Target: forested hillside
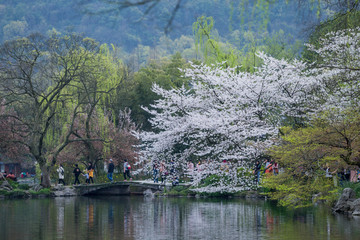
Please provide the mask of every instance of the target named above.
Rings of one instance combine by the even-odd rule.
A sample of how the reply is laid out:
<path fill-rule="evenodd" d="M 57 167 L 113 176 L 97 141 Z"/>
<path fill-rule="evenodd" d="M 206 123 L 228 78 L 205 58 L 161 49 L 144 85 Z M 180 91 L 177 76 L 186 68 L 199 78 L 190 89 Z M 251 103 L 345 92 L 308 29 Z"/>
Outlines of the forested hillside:
<path fill-rule="evenodd" d="M 96 0 L 87 1 L 79 0 L 69 1 L 61 0 L 55 1 L 49 0 L 9 1 L 0 3 L 0 42 L 28 35 L 33 32 L 39 32 L 45 34 L 49 31 L 68 32 L 74 32 L 81 33 L 102 43 L 111 43 L 123 49 L 126 53 L 143 54 L 148 58 L 155 58 L 173 54 L 177 51 L 183 52 L 187 49 L 193 48 L 193 34 L 192 25 L 200 16 L 209 16 L 213 17 L 218 38 L 223 42 L 228 42 L 240 49 L 255 39 L 263 39 L 281 31 L 288 40 L 292 42 L 296 39 L 304 39 L 308 25 L 303 23 L 314 23 L 320 19 L 316 12 L 316 7 L 307 4 L 301 6 L 296 3 L 289 4 L 286 0 L 275 1 L 270 3 L 266 1 L 252 1 L 212 0 L 184 1 L 175 15 L 168 32 L 168 36 L 164 37 L 164 31 L 170 17 L 176 1 L 170 0 L 162 1 L 148 13 L 145 13 L 147 6 L 136 6 L 119 10 L 115 7 Z M 194 52 L 188 53 L 183 54 L 189 58 L 194 58 Z M 150 53 L 150 49 L 157 49 Z M 149 50 L 144 46 L 150 46 Z"/>

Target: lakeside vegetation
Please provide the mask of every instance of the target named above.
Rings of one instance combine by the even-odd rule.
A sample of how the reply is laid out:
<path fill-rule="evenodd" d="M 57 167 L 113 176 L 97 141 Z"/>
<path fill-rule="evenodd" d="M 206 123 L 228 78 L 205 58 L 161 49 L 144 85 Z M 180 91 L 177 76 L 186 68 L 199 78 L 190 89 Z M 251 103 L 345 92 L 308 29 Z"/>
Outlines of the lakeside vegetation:
<path fill-rule="evenodd" d="M 220 11 L 211 17 L 203 12 L 195 19 L 186 17 L 189 12 L 178 12 L 173 26 L 182 23 L 186 31 L 173 30 L 166 37 L 161 30 L 156 28 L 162 19 L 157 19 L 151 24 L 145 21 L 140 24 L 122 24 L 129 19 L 141 18 L 144 9 L 140 5 L 117 14 L 113 12 L 106 14 L 97 13 L 93 20 L 87 15 L 78 15 L 73 3 L 62 1 L 44 4 L 33 0 L 34 11 L 33 24 L 23 5 L 15 2 L 0 5 L 0 12 L 5 14 L 0 23 L 0 95 L 1 99 L 0 144 L 2 161 L 31 165 L 38 164 L 38 173 L 43 175 L 42 185 L 48 188 L 57 176 L 56 169 L 61 162 L 66 168 L 65 176 L 70 179 L 75 162 L 85 167 L 89 161 L 94 165 L 100 181 L 105 181 L 104 160 L 112 158 L 121 173 L 123 160 L 128 159 L 132 167 L 132 173 L 140 178 L 151 175 L 154 167 L 158 169 L 163 165 L 171 177 L 191 179 L 193 189 L 204 194 L 219 195 L 258 189 L 285 206 L 298 207 L 312 205 L 314 194 L 320 200 L 332 203 L 338 196 L 341 186 L 336 186 L 331 178 L 326 178 L 326 168 L 337 174 L 346 169 L 358 170 L 360 166 L 359 114 L 360 86 L 360 18 L 358 1 L 343 1 L 330 12 L 325 2 L 312 9 L 313 1 L 303 1 L 305 11 L 317 25 L 311 27 L 309 36 L 299 34 L 299 21 L 291 17 L 297 5 L 283 1 L 237 1 L 235 6 L 233 1 L 207 1 L 187 3 L 192 11 L 205 7 L 211 12 L 223 5 Z M 283 170 L 281 174 L 264 178 L 260 188 L 254 183 L 252 169 L 255 161 L 268 158 L 276 161 Z M 163 0 L 161 9 L 167 17 L 173 5 Z M 104 3 L 93 1 L 82 9 L 88 11 Z M 47 4 L 51 5 L 49 12 L 58 11 L 58 15 L 42 15 Z M 116 22 L 115 33 L 109 38 L 111 24 L 110 18 Z M 69 9 L 68 16 L 59 21 L 61 9 Z M 91 33 L 85 26 L 92 21 L 97 30 Z M 183 189 L 175 189 L 180 195 L 188 193 Z M 358 190 L 358 183 L 352 183 L 352 187 Z M 76 23 L 71 31 L 64 30 Z M 6 11 L 13 6 L 15 11 Z"/>

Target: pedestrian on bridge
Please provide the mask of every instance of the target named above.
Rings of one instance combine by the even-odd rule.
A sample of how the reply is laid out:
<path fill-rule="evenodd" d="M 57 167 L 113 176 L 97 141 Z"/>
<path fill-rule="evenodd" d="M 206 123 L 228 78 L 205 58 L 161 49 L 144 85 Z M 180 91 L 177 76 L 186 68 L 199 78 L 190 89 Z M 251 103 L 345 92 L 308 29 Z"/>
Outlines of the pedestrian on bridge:
<path fill-rule="evenodd" d="M 153 165 L 153 177 L 154 183 L 158 183 L 159 172 L 159 168 L 157 163 L 156 161 Z"/>
<path fill-rule="evenodd" d="M 88 165 L 87 171 L 89 175 L 89 184 L 92 183 L 94 183 L 93 177 L 94 175 L 94 168 L 91 162 L 89 162 Z"/>
<path fill-rule="evenodd" d="M 65 175 L 64 169 L 62 165 L 63 164 L 60 164 L 58 169 L 57 170 L 57 171 L 59 175 L 58 185 L 59 184 L 61 183 L 65 186 L 66 185 L 64 179 L 64 173 Z"/>
<path fill-rule="evenodd" d="M 113 160 L 111 159 L 109 159 L 108 170 L 108 174 L 107 176 L 111 183 L 113 182 L 113 175 L 114 167 Z"/>
<path fill-rule="evenodd" d="M 79 177 L 80 174 L 82 174 L 82 172 L 78 166 L 78 164 L 75 164 L 75 167 L 73 172 L 75 177 L 74 185 L 79 184 L 80 184 Z"/>
<path fill-rule="evenodd" d="M 165 181 L 166 183 L 166 177 L 167 179 L 168 172 L 166 168 L 166 165 L 163 160 L 160 164 L 160 169 L 161 181 L 162 185 Z"/>
<path fill-rule="evenodd" d="M 132 179 L 130 175 L 130 171 L 131 167 L 126 158 L 124 161 L 124 181 L 128 181 L 127 180 L 126 176 L 128 176 L 128 177 L 131 181 Z"/>

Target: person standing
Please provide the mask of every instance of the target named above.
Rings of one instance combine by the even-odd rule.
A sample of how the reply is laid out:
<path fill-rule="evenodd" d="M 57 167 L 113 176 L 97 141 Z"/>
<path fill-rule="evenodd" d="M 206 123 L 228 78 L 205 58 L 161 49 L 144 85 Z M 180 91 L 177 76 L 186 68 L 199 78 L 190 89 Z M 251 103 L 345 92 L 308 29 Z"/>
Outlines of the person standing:
<path fill-rule="evenodd" d="M 274 161 L 273 164 L 273 169 L 274 175 L 278 175 L 279 173 L 279 168 L 278 163 Z"/>
<path fill-rule="evenodd" d="M 75 167 L 73 172 L 75 177 L 74 185 L 78 184 L 76 183 L 80 184 L 79 177 L 80 173 L 81 175 L 82 173 L 79 167 L 78 168 L 78 164 L 75 164 Z"/>
<path fill-rule="evenodd" d="M 114 167 L 113 160 L 111 159 L 109 159 L 108 170 L 108 174 L 107 176 L 111 183 L 113 182 L 113 175 Z"/>
<path fill-rule="evenodd" d="M 254 168 L 254 172 L 256 184 L 258 184 L 260 179 L 261 163 L 259 160 L 257 161 L 256 162 Z"/>
<path fill-rule="evenodd" d="M 166 167 L 164 162 L 162 161 L 160 164 L 160 171 L 161 179 L 161 183 L 164 183 L 166 181 L 166 177 L 168 173 L 167 172 Z"/>
<path fill-rule="evenodd" d="M 66 185 L 64 179 L 64 173 L 65 175 L 64 169 L 62 165 L 63 164 L 60 164 L 58 169 L 57 170 L 57 171 L 59 175 L 58 185 L 59 184 L 61 183 L 65 186 Z"/>
<path fill-rule="evenodd" d="M 131 167 L 126 158 L 124 161 L 124 181 L 128 181 L 127 180 L 126 176 L 128 176 L 128 177 L 131 181 L 132 179 L 130 175 L 130 171 Z"/>
<path fill-rule="evenodd" d="M 86 180 L 85 181 L 86 184 L 89 184 L 90 183 L 89 178 L 89 174 L 86 170 L 85 174 L 82 175 L 84 176 Z"/>
<path fill-rule="evenodd" d="M 154 183 L 158 183 L 158 177 L 159 173 L 158 164 L 155 162 L 153 165 L 153 177 Z"/>
<path fill-rule="evenodd" d="M 264 173 L 268 175 L 268 174 L 272 174 L 273 172 L 273 163 L 274 162 L 270 161 L 270 159 L 267 159 L 266 161 Z"/>
<path fill-rule="evenodd" d="M 94 175 L 94 168 L 91 162 L 90 163 L 89 161 L 87 170 L 89 177 L 89 184 L 92 183 L 94 183 L 93 177 Z"/>

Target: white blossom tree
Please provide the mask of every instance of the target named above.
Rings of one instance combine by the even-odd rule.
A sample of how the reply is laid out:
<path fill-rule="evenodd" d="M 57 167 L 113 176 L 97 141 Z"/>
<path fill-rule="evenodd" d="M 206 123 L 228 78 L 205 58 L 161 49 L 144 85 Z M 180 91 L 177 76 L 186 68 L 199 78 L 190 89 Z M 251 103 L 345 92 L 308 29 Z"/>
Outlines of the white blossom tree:
<path fill-rule="evenodd" d="M 323 98 L 322 100 L 324 104 L 319 109 L 320 112 L 333 110 L 340 111 L 343 109 L 357 107 L 359 102 L 360 96 L 360 28 L 353 29 L 347 29 L 335 32 L 330 32 L 323 38 L 319 40 L 319 46 L 307 45 L 310 50 L 318 54 L 320 61 L 313 63 L 315 66 L 313 72 L 319 82 L 321 93 L 319 96 Z"/>
<path fill-rule="evenodd" d="M 342 102 L 344 96 L 350 97 L 354 92 L 354 87 L 358 88 L 359 48 L 359 29 L 351 31 L 334 33 L 319 41 L 320 47 L 309 46 L 323 58 L 323 64 L 314 64 L 308 65 L 301 61 L 297 60 L 290 62 L 275 59 L 263 53 L 257 55 L 263 59 L 263 65 L 254 73 L 239 72 L 235 69 L 227 69 L 217 66 L 194 65 L 184 71 L 184 76 L 192 78 L 191 86 L 177 89 L 165 90 L 154 84 L 153 91 L 162 97 L 148 109 L 144 109 L 154 116 L 150 121 L 155 131 L 142 133 L 140 137 L 143 141 L 141 163 L 151 164 L 160 161 L 171 162 L 177 172 L 191 173 L 192 182 L 201 192 L 231 192 L 252 187 L 252 177 L 250 173 L 251 163 L 269 147 L 277 137 L 279 128 L 287 118 L 299 118 L 305 121 L 331 107 Z M 196 171 L 187 171 L 189 161 L 196 162 L 201 160 L 201 167 Z M 329 86 L 335 82 L 338 83 L 336 91 Z M 351 61 L 343 61 L 344 56 L 351 55 Z M 344 77 L 342 81 L 335 81 L 340 76 Z M 202 184 L 206 181 L 206 187 Z"/>

